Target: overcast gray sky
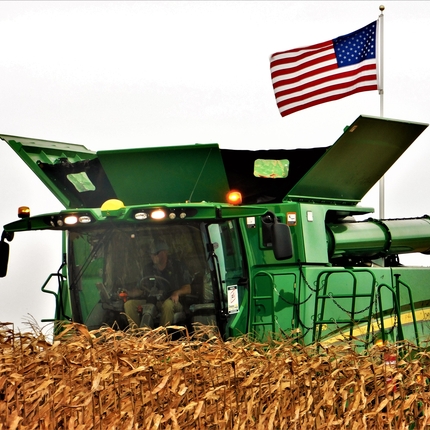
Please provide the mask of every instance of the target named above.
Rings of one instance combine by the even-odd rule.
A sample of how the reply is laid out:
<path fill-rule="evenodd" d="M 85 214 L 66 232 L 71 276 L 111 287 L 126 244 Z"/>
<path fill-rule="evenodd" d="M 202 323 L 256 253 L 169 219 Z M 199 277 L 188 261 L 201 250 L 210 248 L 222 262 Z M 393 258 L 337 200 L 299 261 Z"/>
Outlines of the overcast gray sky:
<path fill-rule="evenodd" d="M 272 53 L 320 42 L 349 33 L 377 19 L 381 2 L 270 1 L 180 2 L 109 2 L 1 1 L 0 6 L 0 133 L 80 144 L 92 150 L 217 142 L 224 148 L 258 149 L 327 146 L 335 142 L 344 128 L 362 114 L 378 116 L 381 110 L 377 91 L 363 93 L 301 111 L 282 119 L 277 109 L 270 80 L 269 59 Z M 384 113 L 385 117 L 429 123 L 430 119 L 430 63 L 426 55 L 430 31 L 430 2 L 384 1 Z M 18 233 L 12 243 L 8 276 L 0 280 L 2 295 L 0 322 L 14 322 L 18 328 L 31 315 L 38 321 L 53 316 L 53 298 L 39 291 L 49 273 L 56 272 L 61 262 L 61 236 L 52 232 Z M 385 214 L 387 218 L 420 216 L 430 212 L 430 168 L 430 130 L 426 130 L 385 176 Z M 62 209 L 61 205 L 4 142 L 0 142 L 0 225 L 15 221 L 18 206 L 29 205 L 33 215 Z M 360 205 L 375 207 L 378 217 L 378 191 L 376 187 L 365 197 Z M 413 256 L 412 263 L 429 264 L 428 260 Z"/>

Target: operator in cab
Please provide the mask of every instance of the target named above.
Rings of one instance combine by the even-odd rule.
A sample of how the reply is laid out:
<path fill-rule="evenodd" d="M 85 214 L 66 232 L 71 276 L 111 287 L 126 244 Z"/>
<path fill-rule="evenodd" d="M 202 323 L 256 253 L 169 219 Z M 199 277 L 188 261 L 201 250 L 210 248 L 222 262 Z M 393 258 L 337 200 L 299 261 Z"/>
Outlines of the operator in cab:
<path fill-rule="evenodd" d="M 134 321 L 139 328 L 142 318 L 141 310 L 143 306 L 149 303 L 154 303 L 160 313 L 160 319 L 159 323 L 162 327 L 173 323 L 173 318 L 175 313 L 183 311 L 183 307 L 179 300 L 181 296 L 186 295 L 191 293 L 191 277 L 189 272 L 185 265 L 180 261 L 172 258 L 169 254 L 169 248 L 166 242 L 162 240 L 155 240 L 150 247 L 150 254 L 152 262 L 144 270 L 145 275 L 137 288 L 127 292 L 128 298 L 124 305 L 125 314 Z"/>

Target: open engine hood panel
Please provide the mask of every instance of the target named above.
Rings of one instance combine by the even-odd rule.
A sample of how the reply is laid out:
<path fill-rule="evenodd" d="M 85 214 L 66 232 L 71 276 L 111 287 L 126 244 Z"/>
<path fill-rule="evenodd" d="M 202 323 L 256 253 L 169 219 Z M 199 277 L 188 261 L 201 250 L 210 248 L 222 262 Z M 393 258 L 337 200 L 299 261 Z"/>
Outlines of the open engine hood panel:
<path fill-rule="evenodd" d="M 338 201 L 348 204 L 357 204 L 365 195 L 382 177 L 404 152 L 428 126 L 428 124 L 409 122 L 369 116 L 359 116 L 337 141 L 291 189 L 284 200 L 289 200 Z"/>
<path fill-rule="evenodd" d="M 26 163 L 66 208 L 98 208 L 108 199 L 116 198 L 122 200 L 126 206 L 147 203 L 167 203 L 191 201 L 224 201 L 229 188 L 219 149 L 217 144 L 149 148 L 127 149 L 94 152 L 81 145 L 72 144 L 13 136 L 0 135 Z"/>

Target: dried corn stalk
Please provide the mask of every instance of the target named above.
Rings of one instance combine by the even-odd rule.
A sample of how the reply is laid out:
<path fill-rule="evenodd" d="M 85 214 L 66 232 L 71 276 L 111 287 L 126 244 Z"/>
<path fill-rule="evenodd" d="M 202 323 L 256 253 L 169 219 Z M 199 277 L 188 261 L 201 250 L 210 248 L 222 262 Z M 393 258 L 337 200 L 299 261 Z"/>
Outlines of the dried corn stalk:
<path fill-rule="evenodd" d="M 199 327 L 194 336 L 173 342 L 164 328 L 123 332 L 107 328 L 89 332 L 84 326 L 69 323 L 54 342 L 48 342 L 40 330 L 25 334 L 16 333 L 7 325 L 0 326 L 0 429 L 243 429 L 390 429 L 425 428 L 430 426 L 429 354 L 410 345 L 395 345 L 373 348 L 361 354 L 347 343 L 327 348 L 307 347 L 286 340 L 267 345 L 254 342 L 245 337 L 224 341 L 215 332 L 214 328 Z"/>

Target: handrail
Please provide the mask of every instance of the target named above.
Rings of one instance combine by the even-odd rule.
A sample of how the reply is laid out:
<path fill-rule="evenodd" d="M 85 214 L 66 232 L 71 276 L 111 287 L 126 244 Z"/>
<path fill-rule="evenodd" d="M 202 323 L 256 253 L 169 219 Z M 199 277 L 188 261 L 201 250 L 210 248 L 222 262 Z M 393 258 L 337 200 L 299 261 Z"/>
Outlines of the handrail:
<path fill-rule="evenodd" d="M 41 291 L 45 293 L 54 295 L 55 299 L 56 311 L 57 318 L 60 311 L 60 317 L 63 317 L 72 322 L 72 318 L 65 314 L 64 305 L 62 297 L 63 289 L 63 283 L 67 278 L 62 272 L 61 274 L 62 269 L 66 266 L 66 257 L 64 253 L 63 257 L 63 261 L 60 267 L 56 273 L 52 273 L 50 274 L 41 288 Z M 50 290 L 46 289 L 47 284 L 49 283 L 52 277 L 57 277 L 59 285 L 58 286 L 58 293 Z M 49 319 L 42 319 L 41 322 L 53 322 L 57 320 L 54 317 Z"/>
<path fill-rule="evenodd" d="M 45 288 L 50 281 L 52 277 L 57 277 L 59 280 L 59 282 L 64 280 L 65 276 L 63 274 L 59 273 L 51 273 L 48 277 L 43 285 L 42 284 L 41 291 L 44 293 L 51 294 L 55 296 L 56 310 L 58 307 L 59 302 L 58 297 L 58 293 L 54 292 L 55 291 L 48 290 Z M 55 321 L 55 318 L 50 318 L 48 319 L 43 319 L 40 321 L 45 322 L 51 322 Z"/>
<path fill-rule="evenodd" d="M 412 316 L 415 335 L 416 341 L 417 346 L 419 346 L 419 340 L 418 327 L 416 319 L 415 308 L 412 296 L 412 291 L 409 285 L 400 280 L 400 274 L 394 274 L 394 275 L 396 279 L 396 291 L 398 295 L 399 298 L 400 296 L 400 285 L 402 285 L 406 288 L 408 293 Z M 400 303 L 399 305 L 399 311 L 400 309 Z"/>
<path fill-rule="evenodd" d="M 356 297 L 370 297 L 369 314 L 367 320 L 367 325 L 366 342 L 368 342 L 370 334 L 371 319 L 373 302 L 374 302 L 374 292 L 376 284 L 376 279 L 374 273 L 367 269 L 360 269 L 354 270 L 344 269 L 334 271 L 330 270 L 326 270 L 319 273 L 316 282 L 316 291 L 314 314 L 315 321 L 314 319 L 312 338 L 313 342 L 321 338 L 322 323 L 328 323 L 328 321 L 322 319 L 325 311 L 325 302 L 326 298 L 330 298 L 334 299 L 339 298 L 346 298 L 347 294 L 335 294 L 327 295 L 327 290 L 328 278 L 333 275 L 346 274 L 350 275 L 353 278 L 352 293 L 348 296 L 352 298 L 351 305 L 351 312 L 345 311 L 350 314 L 350 336 L 352 336 L 354 323 L 357 322 L 355 315 L 360 312 L 355 311 Z M 371 293 L 367 294 L 357 294 L 357 281 L 356 273 L 365 273 L 371 275 Z M 323 299 L 320 311 L 318 314 L 318 299 Z M 323 294 L 320 294 L 321 284 L 323 287 Z M 330 323 L 335 324 L 339 322 L 334 320 Z M 325 277 L 323 281 L 320 280 L 323 276 Z M 317 319 L 320 314 L 321 318 Z M 320 327 L 317 329 L 317 324 Z M 344 320 L 342 323 L 346 323 Z"/>
<path fill-rule="evenodd" d="M 382 341 L 385 343 L 386 341 L 386 335 L 384 323 L 384 317 L 382 308 L 382 301 L 381 288 L 386 287 L 392 294 L 392 298 L 394 306 L 396 310 L 398 324 L 401 328 L 401 324 L 399 311 L 400 311 L 397 300 L 396 293 L 392 287 L 385 283 L 382 283 L 377 286 L 378 292 L 377 296 L 378 300 L 380 317 L 380 329 Z M 401 341 L 403 337 L 403 331 L 400 327 L 399 333 L 401 333 Z"/>
<path fill-rule="evenodd" d="M 392 294 L 395 311 L 397 316 L 398 332 L 398 339 L 396 339 L 400 341 L 404 340 L 403 324 L 401 319 L 400 292 L 400 286 L 404 286 L 407 290 L 409 298 L 409 303 L 411 310 L 416 341 L 416 345 L 419 346 L 420 343 L 418 331 L 418 327 L 416 319 L 415 309 L 412 296 L 412 291 L 410 287 L 399 279 L 401 275 L 399 274 L 393 274 L 396 279 L 394 288 L 386 284 L 380 284 L 378 287 L 378 301 L 381 315 L 380 319 L 381 331 L 381 336 L 384 343 L 386 340 L 386 336 L 384 324 L 384 317 L 382 313 L 382 297 L 380 293 L 381 288 L 384 287 L 388 288 Z"/>

